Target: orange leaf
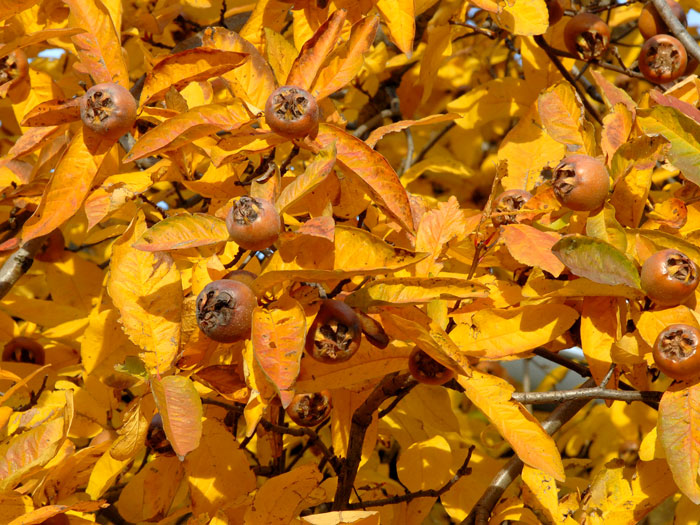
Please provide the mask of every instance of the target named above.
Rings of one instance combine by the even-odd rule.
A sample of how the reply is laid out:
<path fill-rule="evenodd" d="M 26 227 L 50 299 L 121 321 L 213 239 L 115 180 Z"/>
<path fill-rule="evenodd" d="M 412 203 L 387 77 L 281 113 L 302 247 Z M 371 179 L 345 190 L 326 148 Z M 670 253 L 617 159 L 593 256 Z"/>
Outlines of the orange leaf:
<path fill-rule="evenodd" d="M 453 113 L 446 113 L 448 114 L 433 115 L 417 120 L 403 120 L 384 126 L 374 129 L 370 134 L 365 141 L 370 147 L 374 148 L 376 143 L 388 134 L 398 132 L 413 126 L 431 125 L 437 123 L 454 120 L 461 117 L 459 114 Z"/>
<path fill-rule="evenodd" d="M 414 0 L 378 0 L 376 6 L 386 24 L 392 42 L 404 53 L 410 57 L 412 55 L 415 32 Z"/>
<path fill-rule="evenodd" d="M 437 209 L 426 212 L 421 218 L 416 237 L 416 250 L 420 252 L 428 252 L 431 256 L 416 267 L 416 273 L 421 276 L 435 275 L 442 270 L 443 264 L 437 262 L 441 255 L 447 243 L 454 238 L 465 234 L 467 223 L 463 213 L 455 196 L 450 196 L 447 202 L 439 202 Z"/>
<path fill-rule="evenodd" d="M 561 456 L 553 439 L 544 430 L 538 421 L 519 403 L 510 399 L 514 389 L 506 380 L 474 370 L 471 377 L 459 376 L 458 381 L 464 388 L 467 396 L 490 420 L 524 463 L 545 473 L 560 481 L 564 481 L 565 477 Z"/>
<path fill-rule="evenodd" d="M 48 126 L 46 127 L 38 127 L 27 130 L 24 134 L 20 136 L 7 153 L 6 159 L 9 160 L 24 156 L 38 149 L 47 145 L 50 141 L 64 129 L 59 126 Z"/>
<path fill-rule="evenodd" d="M 56 99 L 43 102 L 35 107 L 26 114 L 21 124 L 23 126 L 37 127 L 42 126 L 52 126 L 72 122 L 80 119 L 80 106 L 81 96 L 67 100 L 60 100 Z"/>
<path fill-rule="evenodd" d="M 627 92 L 611 83 L 602 73 L 601 73 L 592 69 L 591 74 L 601 91 L 601 93 L 609 105 L 613 106 L 619 103 L 624 104 L 632 114 L 636 114 L 636 105 Z"/>
<path fill-rule="evenodd" d="M 256 307 L 253 313 L 252 338 L 254 354 L 261 367 L 278 391 L 284 409 L 290 404 L 294 395 L 294 385 L 299 372 L 301 358 L 304 350 L 305 332 L 306 327 L 304 309 L 294 300 L 285 295 L 281 300 L 271 304 L 266 308 Z"/>
<path fill-rule="evenodd" d="M 189 378 L 177 374 L 160 379 L 156 377 L 151 379 L 151 387 L 159 412 L 162 417 L 165 433 L 174 450 L 181 458 L 198 447 L 202 433 L 202 403 L 193 383 Z"/>
<path fill-rule="evenodd" d="M 192 375 L 192 378 L 223 394 L 232 394 L 242 389 L 246 388 L 246 384 L 239 374 L 237 365 L 212 365 L 204 368 Z"/>
<path fill-rule="evenodd" d="M 191 248 L 210 245 L 227 241 L 229 236 L 226 226 L 223 220 L 207 214 L 197 213 L 193 214 L 183 213 L 164 219 L 145 231 L 131 247 L 148 252 Z"/>
<path fill-rule="evenodd" d="M 115 82 L 129 88 L 129 77 L 121 45 L 120 37 L 108 10 L 100 0 L 65 0 L 69 7 L 71 16 L 77 26 L 83 28 L 87 32 L 71 37 L 77 48 L 81 63 L 73 65 L 77 70 L 90 75 L 96 83 L 109 82 Z"/>
<path fill-rule="evenodd" d="M 0 22 L 31 7 L 39 2 L 39 0 L 5 0 L 0 6 Z"/>
<path fill-rule="evenodd" d="M 504 225 L 501 235 L 510 253 L 518 262 L 531 266 L 537 266 L 550 273 L 557 278 L 566 267 L 552 252 L 551 248 L 560 238 L 559 234 L 551 232 L 543 232 L 531 226 L 522 224 Z"/>
<path fill-rule="evenodd" d="M 205 80 L 219 76 L 242 64 L 247 57 L 247 53 L 224 51 L 210 48 L 199 47 L 168 55 L 154 65 L 153 69 L 147 73 L 140 99 L 140 106 L 163 98 L 171 87 L 181 91 L 189 82 Z"/>
<path fill-rule="evenodd" d="M 330 60 L 321 68 L 311 91 L 319 101 L 343 87 L 355 77 L 362 67 L 364 60 L 364 55 L 369 49 L 374 41 L 379 24 L 379 18 L 375 16 L 368 16 L 355 23 L 352 27 L 349 42 L 331 54 Z"/>
<path fill-rule="evenodd" d="M 681 383 L 670 386 L 663 395 L 659 407 L 658 436 L 662 443 L 674 480 L 682 492 L 696 505 L 700 504 L 700 486 L 698 482 L 698 469 L 700 465 L 700 384 L 695 384 L 689 387 L 685 384 Z"/>
<path fill-rule="evenodd" d="M 343 8 L 334 12 L 330 16 L 319 28 L 316 32 L 303 46 L 297 58 L 294 62 L 287 78 L 286 85 L 294 85 L 309 90 L 320 70 L 322 65 L 337 44 L 346 16 L 346 12 Z"/>
<path fill-rule="evenodd" d="M 74 137 L 52 176 L 45 190 L 38 208 L 25 224 L 22 233 L 23 242 L 46 234 L 57 228 L 76 213 L 82 204 L 89 190 L 106 153 L 92 154 L 88 148 L 83 137 L 82 127 L 80 127 Z"/>
<path fill-rule="evenodd" d="M 361 140 L 334 126 L 321 123 L 316 141 L 323 148 L 336 141 L 337 161 L 361 182 L 369 196 L 391 216 L 399 222 L 408 232 L 413 232 L 413 219 L 407 193 L 394 170 L 385 158 Z"/>
<path fill-rule="evenodd" d="M 141 137 L 123 161 L 128 162 L 164 151 L 177 149 L 195 140 L 220 131 L 230 131 L 235 130 L 249 123 L 253 120 L 248 112 L 239 104 L 224 106 L 216 104 L 201 106 L 167 120 Z"/>
<path fill-rule="evenodd" d="M 282 191 L 275 204 L 278 211 L 283 212 L 310 192 L 326 179 L 331 172 L 335 164 L 336 158 L 335 143 L 330 143 L 320 151 L 308 165 L 303 173 L 295 177 L 293 181 L 288 185 Z"/>

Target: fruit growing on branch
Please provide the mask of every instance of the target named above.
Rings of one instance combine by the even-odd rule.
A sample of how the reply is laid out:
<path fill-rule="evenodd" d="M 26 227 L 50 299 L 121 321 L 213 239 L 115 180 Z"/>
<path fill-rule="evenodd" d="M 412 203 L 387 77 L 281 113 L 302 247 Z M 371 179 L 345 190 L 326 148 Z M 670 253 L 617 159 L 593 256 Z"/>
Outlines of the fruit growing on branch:
<path fill-rule="evenodd" d="M 298 425 L 304 427 L 310 427 L 318 425 L 329 417 L 332 408 L 331 401 L 330 392 L 326 390 L 316 393 L 307 393 L 295 395 L 291 403 L 286 410 L 287 415 Z"/>
<path fill-rule="evenodd" d="M 569 20 L 566 25 L 564 31 L 564 42 L 568 51 L 578 58 L 585 61 L 593 61 L 602 58 L 609 45 L 611 33 L 608 25 L 598 16 L 591 13 L 580 13 Z"/>
<path fill-rule="evenodd" d="M 700 332 L 696 327 L 684 324 L 673 324 L 664 329 L 658 336 L 653 348 L 653 356 L 656 367 L 668 377 L 679 380 L 692 380 L 700 378 L 700 353 L 697 348 L 700 343 Z"/>
<path fill-rule="evenodd" d="M 316 100 L 307 90 L 294 86 L 282 86 L 273 91 L 267 100 L 265 108 L 265 121 L 272 130 L 281 135 L 291 138 L 302 138 L 308 135 L 315 135 L 318 127 L 319 111 Z"/>
<path fill-rule="evenodd" d="M 414 378 L 419 382 L 430 385 L 441 385 L 447 382 L 453 378 L 455 374 L 452 370 L 444 366 L 418 347 L 415 347 L 409 357 L 409 370 Z"/>
<path fill-rule="evenodd" d="M 43 365 L 45 362 L 45 352 L 43 346 L 33 339 L 18 335 L 5 344 L 2 354 L 2 361 L 10 361 Z"/>
<path fill-rule="evenodd" d="M 234 342 L 245 338 L 250 335 L 253 310 L 257 304 L 255 296 L 250 287 L 239 281 L 221 279 L 207 284 L 197 297 L 196 304 L 196 317 L 198 325 L 204 334 L 211 339 L 220 342 Z"/>
<path fill-rule="evenodd" d="M 564 11 L 562 6 L 559 0 L 548 0 L 546 1 L 549 19 L 549 26 L 556 24 L 563 17 Z"/>
<path fill-rule="evenodd" d="M 242 196 L 235 201 L 226 218 L 226 225 L 229 233 L 230 239 L 243 248 L 249 250 L 260 250 L 270 247 L 278 238 L 282 228 L 281 218 L 273 203 L 265 199 L 246 196 Z"/>
<path fill-rule="evenodd" d="M 492 221 L 495 227 L 519 222 L 518 212 L 533 195 L 525 190 L 513 189 L 502 193 L 494 200 L 492 211 Z"/>
<path fill-rule="evenodd" d="M 655 83 L 663 83 L 673 81 L 684 75 L 687 68 L 687 53 L 683 45 L 679 40 L 672 36 L 664 34 L 659 34 L 647 39 L 641 49 L 638 61 L 640 70 L 646 79 Z"/>
<path fill-rule="evenodd" d="M 26 54 L 23 50 L 18 48 L 0 59 L 0 85 L 23 78 L 28 74 L 28 62 Z"/>
<path fill-rule="evenodd" d="M 609 174 L 604 164 L 595 158 L 585 155 L 572 155 L 563 159 L 555 169 L 552 182 L 555 195 L 559 202 L 570 209 L 577 211 L 592 211 L 601 207 L 607 198 L 609 190 Z"/>
<path fill-rule="evenodd" d="M 640 14 L 638 20 L 638 27 L 645 40 L 659 34 L 665 34 L 669 33 L 669 29 L 666 23 L 660 15 L 653 3 L 649 0 L 645 5 Z M 681 5 L 674 0 L 666 0 L 666 2 L 677 19 L 686 27 L 687 21 L 686 14 Z"/>
<path fill-rule="evenodd" d="M 655 253 L 644 261 L 641 271 L 641 280 L 642 288 L 650 299 L 655 303 L 662 306 L 674 306 L 683 302 L 693 294 L 698 285 L 699 279 L 697 266 L 686 254 L 674 249 L 666 249 Z"/>
<path fill-rule="evenodd" d="M 305 349 L 312 358 L 325 363 L 338 363 L 346 361 L 352 357 L 359 348 L 362 334 L 360 320 L 354 310 L 343 302 L 338 300 L 323 299 L 319 311 L 311 325 L 306 338 Z"/>
<path fill-rule="evenodd" d="M 98 135 L 109 140 L 117 140 L 132 128 L 136 119 L 137 105 L 136 101 L 129 91 L 122 85 L 112 82 L 93 85 L 80 100 L 80 114 L 84 125 Z"/>

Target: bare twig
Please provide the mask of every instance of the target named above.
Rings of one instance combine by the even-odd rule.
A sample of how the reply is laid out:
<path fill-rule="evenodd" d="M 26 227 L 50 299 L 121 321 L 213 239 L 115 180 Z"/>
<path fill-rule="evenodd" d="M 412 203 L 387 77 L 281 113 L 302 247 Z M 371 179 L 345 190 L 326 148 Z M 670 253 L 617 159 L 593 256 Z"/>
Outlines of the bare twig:
<path fill-rule="evenodd" d="M 603 399 L 618 400 L 627 402 L 638 401 L 644 401 L 659 402 L 663 392 L 651 391 L 623 391 L 610 389 L 602 387 L 594 387 L 590 388 L 558 391 L 538 392 L 514 392 L 511 398 L 524 404 L 541 404 L 558 403 L 573 400 L 582 400 Z"/>
<path fill-rule="evenodd" d="M 33 263 L 35 255 L 45 241 L 47 236 L 42 236 L 30 240 L 25 243 L 8 258 L 0 269 L 0 300 L 6 295 L 14 285 L 31 267 Z"/>
<path fill-rule="evenodd" d="M 376 126 L 381 123 L 383 119 L 399 115 L 398 113 L 391 109 L 384 109 L 379 113 L 374 116 L 361 125 L 353 132 L 353 136 L 360 138 L 368 131 Z"/>
<path fill-rule="evenodd" d="M 545 359 L 565 367 L 566 368 L 573 371 L 582 377 L 591 377 L 591 372 L 586 366 L 576 362 L 561 355 L 542 348 L 533 349 L 533 353 Z"/>
<path fill-rule="evenodd" d="M 470 474 L 471 470 L 468 465 L 470 461 L 475 446 L 473 445 L 469 448 L 467 456 L 462 465 L 450 480 L 438 489 L 432 489 L 422 490 L 376 500 L 365 501 L 349 504 L 345 508 L 349 510 L 362 509 L 370 507 L 376 507 L 410 501 L 423 497 L 439 497 L 447 491 L 464 476 Z"/>
<path fill-rule="evenodd" d="M 399 176 L 401 175 L 410 169 L 412 165 L 412 160 L 414 152 L 414 142 L 412 133 L 410 128 L 403 129 L 406 136 L 407 145 L 407 149 L 403 164 L 400 169 Z"/>
<path fill-rule="evenodd" d="M 685 47 L 688 53 L 694 57 L 695 59 L 700 61 L 700 47 L 693 37 L 689 33 L 673 13 L 671 7 L 667 4 L 665 0 L 651 0 L 657 11 L 668 27 L 678 39 Z"/>
<path fill-rule="evenodd" d="M 386 375 L 370 394 L 363 404 L 359 406 L 353 414 L 347 453 L 347 457 L 343 462 L 338 477 L 338 483 L 333 503 L 332 510 L 342 510 L 347 508 L 348 502 L 353 490 L 354 482 L 360 462 L 362 449 L 366 432 L 372 421 L 373 416 L 383 402 L 396 395 L 416 381 L 410 374 L 394 374 Z"/>
<path fill-rule="evenodd" d="M 506 464 L 495 476 L 486 490 L 466 518 L 462 521 L 462 525 L 484 525 L 488 522 L 491 511 L 511 483 L 515 480 L 522 470 L 523 463 L 517 456 L 509 460 Z M 589 399 L 574 399 L 565 402 L 558 406 L 542 424 L 545 431 L 550 435 L 554 434 L 559 429 L 588 403 Z M 595 385 L 594 380 L 590 379 L 583 384 L 582 388 L 589 388 Z"/>
<path fill-rule="evenodd" d="M 599 124 L 602 124 L 602 119 L 595 108 L 588 99 L 586 93 L 576 81 L 571 74 L 562 64 L 554 50 L 549 46 L 541 35 L 534 36 L 534 38 L 539 47 L 543 49 L 551 61 L 563 76 L 577 91 L 586 109 Z"/>

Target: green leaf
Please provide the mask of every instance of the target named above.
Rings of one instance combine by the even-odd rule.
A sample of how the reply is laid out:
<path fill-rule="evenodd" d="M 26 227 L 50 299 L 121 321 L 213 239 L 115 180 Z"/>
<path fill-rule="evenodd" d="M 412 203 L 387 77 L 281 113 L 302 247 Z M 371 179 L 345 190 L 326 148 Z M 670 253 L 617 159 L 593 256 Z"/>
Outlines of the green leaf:
<path fill-rule="evenodd" d="M 576 275 L 602 284 L 617 285 L 626 285 L 637 289 L 641 289 L 640 277 L 638 271 L 632 262 L 623 253 L 613 246 L 605 242 L 580 235 L 571 235 L 563 238 L 552 247 L 552 252 Z"/>

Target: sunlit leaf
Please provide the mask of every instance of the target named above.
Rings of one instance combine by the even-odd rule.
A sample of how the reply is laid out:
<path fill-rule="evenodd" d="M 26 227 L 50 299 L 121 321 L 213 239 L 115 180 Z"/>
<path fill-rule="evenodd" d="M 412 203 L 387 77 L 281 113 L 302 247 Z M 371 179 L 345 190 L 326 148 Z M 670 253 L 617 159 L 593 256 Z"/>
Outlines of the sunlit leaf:
<path fill-rule="evenodd" d="M 183 376 L 173 375 L 160 379 L 154 377 L 151 381 L 151 388 L 159 411 L 163 420 L 163 425 L 166 435 L 174 450 L 180 457 L 184 457 L 190 452 L 198 447 L 202 433 L 202 405 L 200 397 L 193 384 L 189 379 Z"/>
<path fill-rule="evenodd" d="M 229 237 L 224 221 L 206 214 L 181 214 L 167 218 L 145 231 L 131 247 L 150 252 L 191 248 L 210 245 L 227 241 Z"/>

